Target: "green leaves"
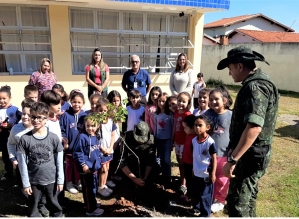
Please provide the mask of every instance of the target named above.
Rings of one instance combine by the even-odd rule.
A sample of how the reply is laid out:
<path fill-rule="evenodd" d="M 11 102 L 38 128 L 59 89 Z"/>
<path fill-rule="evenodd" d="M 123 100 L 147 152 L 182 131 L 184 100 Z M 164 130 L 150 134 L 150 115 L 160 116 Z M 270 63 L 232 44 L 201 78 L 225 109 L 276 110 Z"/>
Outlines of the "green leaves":
<path fill-rule="evenodd" d="M 92 113 L 85 118 L 95 123 L 96 124 L 102 124 L 107 122 L 108 118 L 112 119 L 112 121 L 116 123 L 119 122 L 124 122 L 128 113 L 126 109 L 122 106 L 120 106 L 118 107 L 110 103 L 108 104 L 107 105 L 107 112 L 99 113 Z M 123 104 L 125 105 L 128 101 L 126 98 L 124 101 L 123 99 Z"/>

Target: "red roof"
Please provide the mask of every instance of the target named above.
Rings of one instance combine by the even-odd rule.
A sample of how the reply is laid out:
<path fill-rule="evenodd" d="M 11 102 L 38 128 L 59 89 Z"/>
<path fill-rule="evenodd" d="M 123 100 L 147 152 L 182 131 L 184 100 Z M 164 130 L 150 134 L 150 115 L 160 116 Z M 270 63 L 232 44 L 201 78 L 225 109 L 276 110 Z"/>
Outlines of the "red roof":
<path fill-rule="evenodd" d="M 260 13 L 256 14 L 248 15 L 244 15 L 235 17 L 228 18 L 224 18 L 220 20 L 209 23 L 204 25 L 204 28 L 221 27 L 226 27 L 235 23 L 237 23 L 252 19 L 258 17 L 260 17 L 269 21 L 272 23 L 277 24 L 277 25 L 282 27 L 285 28 L 286 31 L 290 32 L 294 32 L 296 31 L 266 16 Z"/>
<path fill-rule="evenodd" d="M 299 33 L 287 32 L 266 31 L 253 30 L 237 29 L 236 29 L 230 33 L 229 36 L 230 37 L 231 37 L 237 33 L 244 34 L 258 41 L 260 41 L 264 43 L 285 42 L 290 42 L 288 43 L 294 42 L 298 43 L 299 41 Z"/>

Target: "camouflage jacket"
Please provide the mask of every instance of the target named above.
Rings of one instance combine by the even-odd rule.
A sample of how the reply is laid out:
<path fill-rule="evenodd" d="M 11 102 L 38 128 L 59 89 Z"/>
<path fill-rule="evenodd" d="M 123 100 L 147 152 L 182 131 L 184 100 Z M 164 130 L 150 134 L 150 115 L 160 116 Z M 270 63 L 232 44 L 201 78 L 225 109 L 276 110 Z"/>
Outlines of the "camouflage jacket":
<path fill-rule="evenodd" d="M 275 125 L 277 117 L 279 95 L 276 86 L 270 80 L 268 76 L 259 69 L 257 69 L 251 74 L 242 82 L 242 86 L 236 98 L 231 121 L 230 132 L 230 139 L 229 148 L 234 149 L 237 145 L 245 128 L 248 122 L 262 127 L 262 131 L 261 132 L 253 144 L 253 146 L 260 146 L 269 145 L 272 143 L 273 133 L 275 129 Z"/>

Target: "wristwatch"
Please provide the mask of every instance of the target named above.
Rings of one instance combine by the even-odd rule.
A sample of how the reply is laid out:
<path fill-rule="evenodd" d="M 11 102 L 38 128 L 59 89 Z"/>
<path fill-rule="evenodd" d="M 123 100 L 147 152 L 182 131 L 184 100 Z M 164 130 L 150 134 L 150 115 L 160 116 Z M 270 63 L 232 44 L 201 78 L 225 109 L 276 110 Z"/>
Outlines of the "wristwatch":
<path fill-rule="evenodd" d="M 232 164 L 235 165 L 237 163 L 237 159 L 236 161 L 232 155 L 231 155 L 227 157 L 227 162 Z"/>

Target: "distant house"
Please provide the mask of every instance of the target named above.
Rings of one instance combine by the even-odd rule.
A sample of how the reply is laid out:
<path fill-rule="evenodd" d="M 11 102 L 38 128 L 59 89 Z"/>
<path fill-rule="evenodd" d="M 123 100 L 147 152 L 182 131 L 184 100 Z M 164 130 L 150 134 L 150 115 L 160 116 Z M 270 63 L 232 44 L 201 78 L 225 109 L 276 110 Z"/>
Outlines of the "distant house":
<path fill-rule="evenodd" d="M 236 29 L 255 30 L 269 31 L 286 32 L 295 32 L 294 30 L 289 27 L 278 22 L 260 13 L 259 14 L 245 15 L 234 17 L 228 18 L 224 18 L 220 20 L 205 24 L 204 27 L 204 33 L 214 38 L 216 38 L 222 36 L 226 36 Z"/>
<path fill-rule="evenodd" d="M 220 44 L 220 43 L 219 39 L 216 39 L 204 33 L 203 35 L 203 39 L 202 44 L 205 45 L 215 45 Z"/>
<path fill-rule="evenodd" d="M 250 30 L 239 29 L 235 29 L 227 36 L 228 38 L 228 42 L 229 44 L 248 43 L 252 42 L 253 43 L 258 43 L 256 42 L 265 43 L 276 43 L 280 42 L 293 43 L 299 43 L 299 33 L 287 32 L 268 31 Z"/>

